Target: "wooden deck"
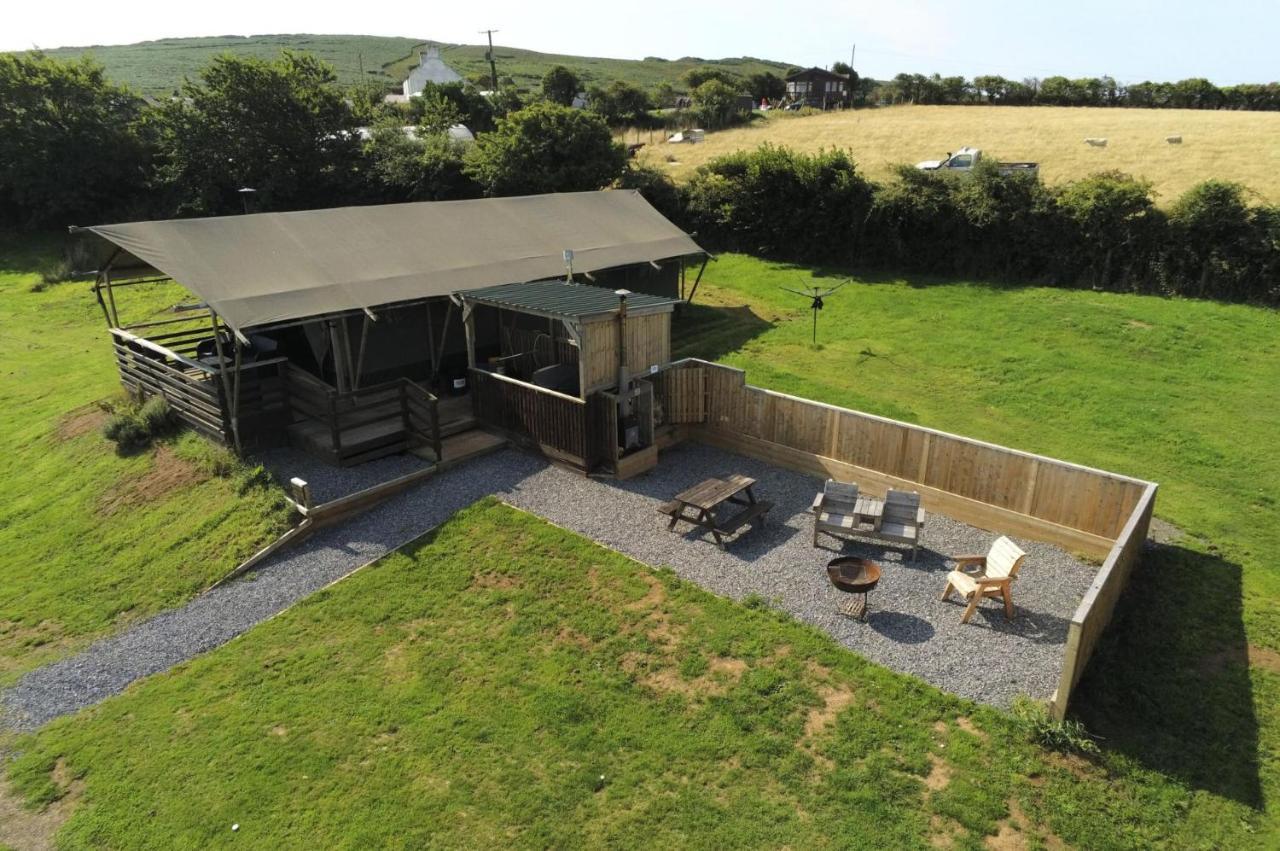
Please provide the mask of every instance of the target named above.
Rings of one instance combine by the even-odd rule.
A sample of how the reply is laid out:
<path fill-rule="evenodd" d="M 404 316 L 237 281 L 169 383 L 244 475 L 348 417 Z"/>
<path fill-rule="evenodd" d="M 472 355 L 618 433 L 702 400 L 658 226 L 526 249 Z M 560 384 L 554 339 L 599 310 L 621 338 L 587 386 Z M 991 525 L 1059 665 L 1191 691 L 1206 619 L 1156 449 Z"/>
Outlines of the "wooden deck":
<path fill-rule="evenodd" d="M 337 463 L 348 465 L 396 453 L 414 450 L 420 445 L 406 432 L 398 415 L 400 404 L 397 399 L 368 408 L 365 418 L 371 421 L 366 424 L 345 429 L 342 433 L 342 458 L 334 450 L 332 429 L 329 424 L 319 419 L 309 418 L 293 423 L 289 428 L 291 442 L 302 449 Z M 438 403 L 440 435 L 443 439 L 469 431 L 476 426 L 469 396 L 441 398 Z M 434 459 L 434 454 L 429 447 L 421 447 L 425 457 Z M 442 453 L 449 458 L 447 446 Z"/>

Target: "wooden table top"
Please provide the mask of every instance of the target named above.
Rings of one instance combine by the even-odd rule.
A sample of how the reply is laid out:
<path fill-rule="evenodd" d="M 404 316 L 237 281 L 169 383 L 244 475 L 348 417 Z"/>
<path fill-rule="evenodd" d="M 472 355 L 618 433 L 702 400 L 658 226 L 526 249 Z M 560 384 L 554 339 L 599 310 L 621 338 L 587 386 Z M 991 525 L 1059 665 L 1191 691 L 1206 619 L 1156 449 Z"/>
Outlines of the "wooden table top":
<path fill-rule="evenodd" d="M 674 498 L 680 502 L 704 510 L 709 510 L 757 483 L 755 479 L 735 474 L 724 479 L 710 478 L 682 492 Z"/>

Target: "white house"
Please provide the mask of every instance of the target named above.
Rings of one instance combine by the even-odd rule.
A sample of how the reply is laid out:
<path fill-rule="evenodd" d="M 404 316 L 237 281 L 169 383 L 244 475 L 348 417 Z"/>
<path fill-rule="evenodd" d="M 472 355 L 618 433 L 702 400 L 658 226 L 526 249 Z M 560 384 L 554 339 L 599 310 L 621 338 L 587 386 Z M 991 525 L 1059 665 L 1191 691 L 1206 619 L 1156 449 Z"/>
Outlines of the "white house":
<path fill-rule="evenodd" d="M 402 93 L 387 95 L 386 100 L 390 102 L 407 102 L 408 98 L 421 95 L 426 83 L 442 84 L 460 82 L 464 79 L 440 58 L 439 49 L 431 46 L 420 52 L 420 63 L 412 69 L 402 85 Z"/>

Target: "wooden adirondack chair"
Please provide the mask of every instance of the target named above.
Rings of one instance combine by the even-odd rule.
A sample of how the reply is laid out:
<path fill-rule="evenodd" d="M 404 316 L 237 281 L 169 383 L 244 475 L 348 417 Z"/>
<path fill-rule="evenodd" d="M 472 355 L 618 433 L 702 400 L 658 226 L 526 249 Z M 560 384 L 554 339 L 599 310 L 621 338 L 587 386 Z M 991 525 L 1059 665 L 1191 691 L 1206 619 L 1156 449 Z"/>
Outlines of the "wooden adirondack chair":
<path fill-rule="evenodd" d="M 829 478 L 825 483 L 823 492 L 816 495 L 811 509 L 815 516 L 814 522 L 813 545 L 818 547 L 818 537 L 820 532 L 835 535 L 844 535 L 856 533 L 858 524 L 855 511 L 859 491 L 857 483 L 842 483 Z"/>
<path fill-rule="evenodd" d="M 945 602 L 953 592 L 958 592 L 969 601 L 961 620 L 962 624 L 967 623 L 984 597 L 1003 597 L 1006 619 L 1013 619 L 1013 607 L 1011 595 L 1011 586 L 1026 557 L 1026 553 L 1009 539 L 1002 536 L 994 542 L 988 554 L 984 556 L 974 555 L 954 556 L 950 558 L 958 567 L 948 574 L 946 587 L 941 598 Z M 975 566 L 979 569 L 971 572 L 964 570 Z"/>
<path fill-rule="evenodd" d="M 882 515 L 872 536 L 880 539 L 911 545 L 911 558 L 914 562 L 918 551 L 921 532 L 925 521 L 925 512 L 920 506 L 920 495 L 916 492 L 910 492 L 888 489 Z"/>

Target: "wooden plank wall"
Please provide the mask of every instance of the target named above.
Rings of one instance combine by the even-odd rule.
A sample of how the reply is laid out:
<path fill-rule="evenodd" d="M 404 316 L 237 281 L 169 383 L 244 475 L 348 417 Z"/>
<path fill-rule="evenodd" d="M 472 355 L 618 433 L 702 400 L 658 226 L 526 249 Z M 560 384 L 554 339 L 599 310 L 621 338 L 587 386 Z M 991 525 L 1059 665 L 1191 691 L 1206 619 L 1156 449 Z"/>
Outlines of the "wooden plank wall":
<path fill-rule="evenodd" d="M 123 385 L 134 397 L 163 396 L 177 416 L 190 427 L 222 444 L 230 444 L 230 427 L 224 411 L 222 388 L 215 374 L 171 356 L 159 345 L 144 345 L 133 335 L 113 329 L 112 335 L 114 352 Z"/>
<path fill-rule="evenodd" d="M 1069 626 L 1063 665 L 1059 685 L 1051 702 L 1051 712 L 1058 721 L 1064 718 L 1070 697 L 1107 626 L 1110 622 L 1119 599 L 1144 548 L 1154 507 L 1157 488 L 1156 484 L 1148 484 L 1105 561 L 1078 607 Z"/>
<path fill-rule="evenodd" d="M 672 373 L 692 369 L 704 373 L 706 415 L 702 429 L 693 432 L 703 440 L 812 473 L 852 479 L 874 494 L 890 487 L 919 490 L 926 507 L 978 526 L 1047 541 L 1098 557 L 1105 557 L 1145 489 L 1146 482 L 926 428 L 749 386 L 742 371 L 690 358 L 662 372 L 656 381 L 668 410 L 697 412 L 697 387 Z"/>
<path fill-rule="evenodd" d="M 617 382 L 618 354 L 618 324 L 615 316 L 601 320 L 584 323 L 582 327 L 582 359 L 584 367 L 584 396 L 597 390 L 615 386 Z M 651 367 L 666 364 L 670 358 L 670 323 L 672 314 L 668 312 L 637 315 L 629 315 L 626 321 L 627 331 L 627 365 L 633 376 L 642 376 L 648 373 Z"/>
<path fill-rule="evenodd" d="M 479 420 L 535 444 L 550 456 L 589 471 L 593 454 L 600 451 L 596 443 L 589 442 L 588 402 L 489 372 L 472 368 L 470 372 L 474 413 Z"/>

